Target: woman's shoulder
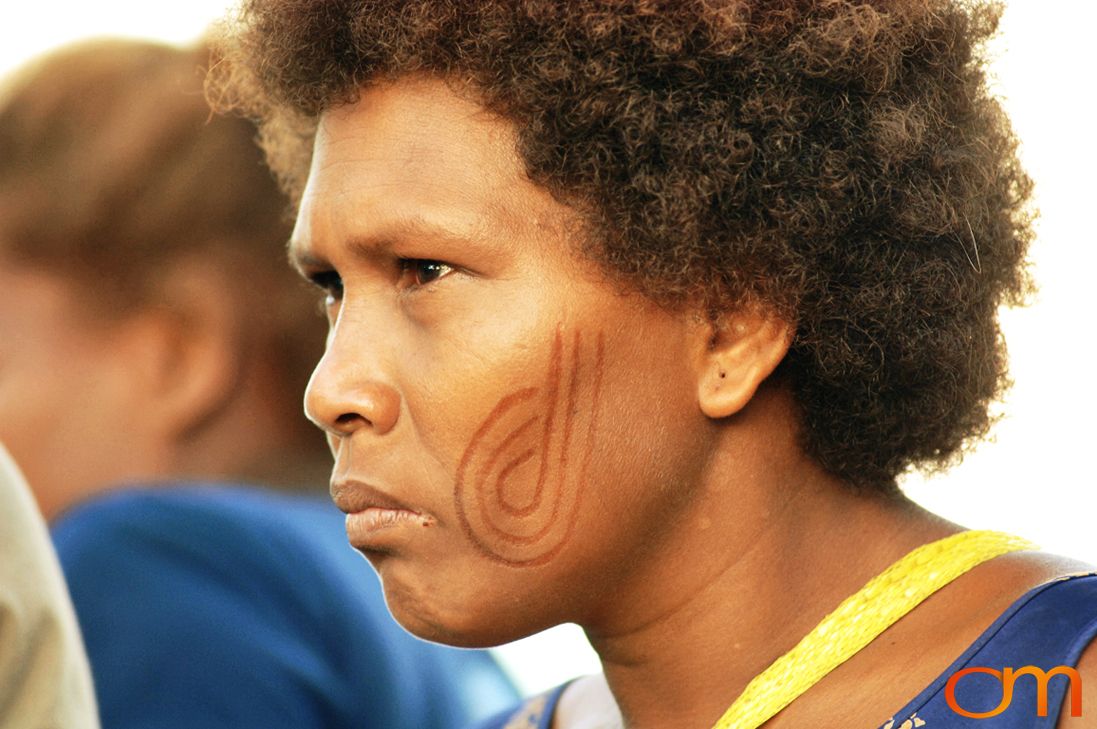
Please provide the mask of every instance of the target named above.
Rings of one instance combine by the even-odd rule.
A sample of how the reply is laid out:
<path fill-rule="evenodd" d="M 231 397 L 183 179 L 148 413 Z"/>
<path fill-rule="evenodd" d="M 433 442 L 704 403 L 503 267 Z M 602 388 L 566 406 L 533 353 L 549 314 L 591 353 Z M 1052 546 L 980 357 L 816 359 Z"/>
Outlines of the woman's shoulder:
<path fill-rule="evenodd" d="M 1060 717 L 1059 727 L 1069 726 L 1072 694 L 1077 691 L 1080 701 L 1088 685 L 1089 706 L 1097 705 L 1097 653 L 1093 643 L 1097 633 L 1097 572 L 1090 568 L 1054 576 L 1030 589 L 1004 610 L 980 636 L 925 688 L 885 723 L 884 728 L 907 726 L 951 726 L 963 716 L 979 719 L 989 729 L 1030 727 L 1037 716 L 1045 716 L 1049 728 Z M 1013 677 L 1024 677 L 1014 685 Z"/>
<path fill-rule="evenodd" d="M 812 697 L 824 705 L 846 704 L 841 714 L 851 721 L 869 707 L 876 716 L 859 716 L 865 727 L 890 716 L 891 729 L 907 726 L 952 726 L 958 718 L 945 697 L 949 677 L 973 665 L 999 671 L 1033 665 L 1048 671 L 1060 665 L 1077 667 L 1089 706 L 1097 707 L 1097 648 L 1093 642 L 1097 632 L 1097 566 L 1054 555 L 1030 552 L 1004 556 L 974 573 L 950 595 L 941 594 L 929 617 L 937 632 L 925 630 L 925 620 L 916 621 L 866 651 L 873 676 L 864 675 L 860 668 L 849 667 L 869 684 L 896 684 L 894 698 L 908 698 L 894 703 L 883 695 L 878 702 L 856 690 L 847 702 L 835 701 L 831 685 Z M 566 684 L 499 715 L 477 729 L 583 729 L 614 724 L 616 708 L 602 676 L 591 676 Z M 1050 683 L 1049 701 L 1053 718 L 1069 687 L 1062 679 Z M 1019 685 L 1013 717 L 1038 708 L 1036 690 L 1022 698 Z M 954 701 L 986 702 L 986 697 L 969 694 L 976 684 L 958 685 Z M 886 676 L 894 669 L 924 676 L 921 683 L 905 689 L 909 682 Z M 803 718 L 816 713 L 797 701 L 785 713 Z M 848 694 L 849 683 L 839 674 L 823 684 L 842 684 Z"/>

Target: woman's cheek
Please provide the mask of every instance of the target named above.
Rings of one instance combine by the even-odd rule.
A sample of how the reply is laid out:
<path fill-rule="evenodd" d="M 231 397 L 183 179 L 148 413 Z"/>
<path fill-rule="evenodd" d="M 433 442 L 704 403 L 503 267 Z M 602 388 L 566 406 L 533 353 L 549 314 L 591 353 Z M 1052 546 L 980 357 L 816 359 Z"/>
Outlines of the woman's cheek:
<path fill-rule="evenodd" d="M 558 325 L 551 346 L 540 368 L 531 368 L 529 383 L 499 396 L 487 416 L 479 423 L 461 455 L 455 480 L 454 503 L 459 522 L 468 539 L 488 558 L 511 567 L 532 567 L 550 562 L 570 542 L 585 501 L 591 459 L 603 414 L 604 337 L 601 331 L 567 330 Z"/>

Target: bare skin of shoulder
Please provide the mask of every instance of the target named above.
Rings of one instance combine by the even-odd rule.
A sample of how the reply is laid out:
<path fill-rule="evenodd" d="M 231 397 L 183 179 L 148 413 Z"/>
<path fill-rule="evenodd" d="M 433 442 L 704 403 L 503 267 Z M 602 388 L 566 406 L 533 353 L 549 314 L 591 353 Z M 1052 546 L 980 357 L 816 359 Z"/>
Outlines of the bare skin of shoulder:
<path fill-rule="evenodd" d="M 835 726 L 876 729 L 944 671 L 1010 604 L 1028 590 L 1064 575 L 1095 569 L 1092 565 L 1064 557 L 1043 553 L 1024 552 L 1000 556 L 972 570 L 936 593 L 881 634 L 875 641 L 835 670 L 763 726 L 769 729 L 803 726 Z M 625 724 L 604 675 L 580 677 L 562 695 L 552 725 L 553 729 L 617 729 Z M 1091 646 L 1083 655 L 1078 667 L 1083 676 L 1097 674 L 1097 651 Z M 1088 726 L 1086 717 L 1072 718 L 1064 708 L 1057 724 L 1059 728 Z M 1083 683 L 1083 706 L 1097 706 L 1097 686 L 1091 681 Z M 701 726 L 669 718 L 667 726 Z M 729 690 L 727 704 L 735 698 Z"/>

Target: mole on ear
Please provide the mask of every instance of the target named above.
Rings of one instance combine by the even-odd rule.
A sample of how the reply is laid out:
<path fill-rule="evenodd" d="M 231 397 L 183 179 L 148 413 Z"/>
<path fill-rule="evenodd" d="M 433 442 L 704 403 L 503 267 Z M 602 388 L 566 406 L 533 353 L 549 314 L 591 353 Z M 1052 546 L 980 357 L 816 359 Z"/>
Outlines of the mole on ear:
<path fill-rule="evenodd" d="M 733 312 L 710 318 L 709 346 L 704 354 L 698 385 L 698 400 L 703 413 L 713 418 L 726 417 L 743 409 L 753 396 L 759 386 L 773 371 L 784 357 L 791 342 L 791 325 L 761 307 L 743 307 Z"/>

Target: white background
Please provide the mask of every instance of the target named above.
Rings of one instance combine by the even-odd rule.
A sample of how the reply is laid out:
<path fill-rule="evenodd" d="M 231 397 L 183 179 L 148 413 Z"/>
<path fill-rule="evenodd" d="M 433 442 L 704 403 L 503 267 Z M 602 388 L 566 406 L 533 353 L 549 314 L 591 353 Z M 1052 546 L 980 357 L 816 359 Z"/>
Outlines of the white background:
<path fill-rule="evenodd" d="M 1002 407 L 1005 417 L 996 430 L 996 442 L 988 443 L 948 475 L 930 480 L 908 479 L 907 492 L 928 507 L 967 526 L 1004 529 L 1032 538 L 1047 548 L 1097 562 L 1093 491 L 1097 483 L 1090 459 L 1095 450 L 1097 399 L 1094 368 L 1094 294 L 1097 271 L 1097 239 L 1091 221 L 1097 206 L 1093 176 L 1097 171 L 1095 144 L 1093 30 L 1097 25 L 1097 4 L 1089 0 L 1009 0 L 1000 37 L 994 46 L 996 85 L 1023 142 L 1022 156 L 1037 185 L 1037 203 L 1042 212 L 1032 256 L 1041 292 L 1031 308 L 1002 314 L 1016 385 Z M 54 45 L 91 35 L 142 36 L 177 42 L 190 41 L 225 10 L 226 0 L 99 0 L 95 2 L 32 3 L 7 0 L 0 9 L 0 74 Z M 597 662 L 578 629 L 568 625 L 498 650 L 499 654 L 527 691 L 541 690 L 579 673 L 597 670 Z"/>

